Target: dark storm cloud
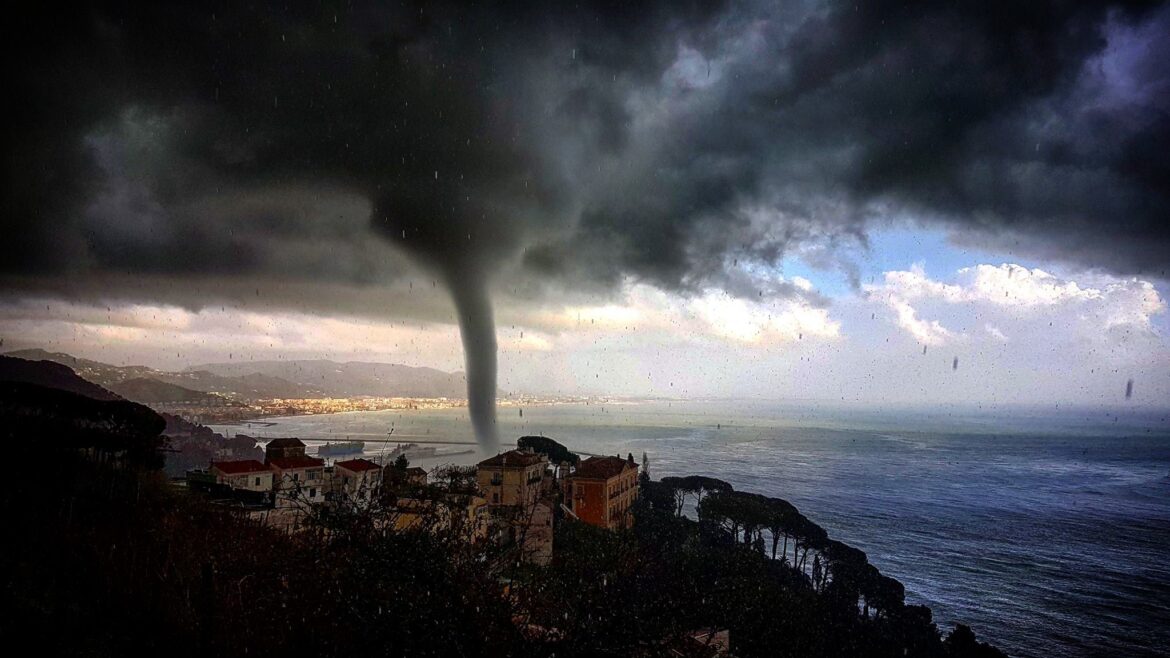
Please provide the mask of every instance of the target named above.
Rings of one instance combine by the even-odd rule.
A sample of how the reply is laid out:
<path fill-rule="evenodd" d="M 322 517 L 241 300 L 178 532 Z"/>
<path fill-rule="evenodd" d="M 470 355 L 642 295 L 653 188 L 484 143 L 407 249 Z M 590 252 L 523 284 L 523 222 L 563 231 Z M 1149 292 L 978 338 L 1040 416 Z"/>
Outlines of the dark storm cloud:
<path fill-rule="evenodd" d="M 909 216 L 953 226 L 966 240 L 1009 242 L 1022 251 L 1128 273 L 1165 267 L 1168 256 L 1167 195 L 1170 185 L 1164 153 L 1168 134 L 1167 99 L 1167 11 L 1096 7 L 1081 3 L 861 3 L 813 11 L 794 23 L 766 12 L 734 14 L 711 29 L 718 35 L 700 56 L 698 88 L 660 86 L 655 100 L 674 100 L 669 109 L 654 108 L 663 121 L 630 142 L 651 152 L 640 175 L 620 174 L 618 184 L 587 200 L 579 231 L 617 250 L 622 264 L 662 286 L 717 276 L 730 253 L 767 262 L 798 245 L 836 240 L 859 233 L 871 218 Z M 772 220 L 751 221 L 751 208 Z M 565 254 L 575 250 L 576 235 L 566 242 Z"/>
<path fill-rule="evenodd" d="M 747 298 L 798 296 L 825 303 L 767 273 L 790 254 L 856 276 L 841 247 L 862 244 L 873 221 L 917 220 L 949 226 L 961 238 L 1121 272 L 1164 271 L 1170 250 L 1167 224 L 1170 15 L 1166 7 L 1076 2 L 651 3 L 521 3 L 466 9 L 455 3 L 356 4 L 111 3 L 68 12 L 27 3 L 6 13 L 6 90 L 12 99 L 5 154 L 4 240 L 0 242 L 0 274 L 11 288 L 197 303 L 223 300 L 217 280 L 233 291 L 276 282 L 289 304 L 328 309 L 330 298 L 298 301 L 325 287 L 370 288 L 423 268 L 452 291 L 463 334 L 477 435 L 491 439 L 495 368 L 492 289 L 539 297 L 551 291 L 604 291 L 629 278 L 685 293 L 715 286 Z M 371 312 L 411 314 L 402 307 Z"/>
<path fill-rule="evenodd" d="M 590 3 L 561 11 L 539 4 L 467 10 L 431 3 L 381 6 L 242 7 L 236 3 L 131 7 L 112 2 L 62 16 L 32 6 L 9 18 L 7 76 L 17 115 L 9 126 L 2 270 L 26 277 L 94 271 L 199 276 L 207 274 L 366 284 L 394 280 L 404 269 L 385 245 L 371 242 L 371 228 L 425 268 L 486 272 L 501 267 L 543 285 L 602 290 L 629 276 L 675 290 L 717 285 L 747 297 L 754 287 L 735 285 L 734 263 L 773 264 L 792 252 L 821 254 L 822 263 L 846 267 L 833 253 L 839 245 L 861 243 L 873 218 L 910 217 L 957 227 L 963 240 L 1004 242 L 1020 250 L 1130 273 L 1166 267 L 1167 161 L 1167 9 L 1081 3 L 868 3 L 850 4 Z"/>

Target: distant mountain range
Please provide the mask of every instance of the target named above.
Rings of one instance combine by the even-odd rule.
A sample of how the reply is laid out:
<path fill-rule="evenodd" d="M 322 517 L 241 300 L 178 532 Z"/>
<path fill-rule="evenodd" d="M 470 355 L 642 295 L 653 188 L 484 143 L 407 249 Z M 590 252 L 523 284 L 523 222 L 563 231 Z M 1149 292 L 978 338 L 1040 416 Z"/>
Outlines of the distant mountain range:
<path fill-rule="evenodd" d="M 388 397 L 438 397 L 461 398 L 466 396 L 466 383 L 462 372 L 450 373 L 431 368 L 367 362 L 336 362 L 328 360 L 294 360 L 290 361 L 257 361 L 202 364 L 188 368 L 186 372 L 206 372 L 225 377 L 241 377 L 250 374 L 259 374 L 318 388 L 330 395 L 346 397 L 364 395 Z"/>
<path fill-rule="evenodd" d="M 67 366 L 85 379 L 139 402 L 174 402 L 209 393 L 240 399 L 350 397 L 366 395 L 384 397 L 436 397 L 463 398 L 466 390 L 463 374 L 384 363 L 352 362 L 341 363 L 325 360 L 261 361 L 214 363 L 190 367 L 180 372 L 167 372 L 143 366 L 118 366 L 38 349 L 28 349 L 6 353 L 10 357 L 35 361 L 49 361 Z"/>
<path fill-rule="evenodd" d="M 225 377 L 204 371 L 160 372 L 154 379 L 196 390 L 226 394 L 248 400 L 272 398 L 315 398 L 322 397 L 326 394 L 319 387 L 303 385 L 283 379 L 255 373 L 234 377 Z"/>

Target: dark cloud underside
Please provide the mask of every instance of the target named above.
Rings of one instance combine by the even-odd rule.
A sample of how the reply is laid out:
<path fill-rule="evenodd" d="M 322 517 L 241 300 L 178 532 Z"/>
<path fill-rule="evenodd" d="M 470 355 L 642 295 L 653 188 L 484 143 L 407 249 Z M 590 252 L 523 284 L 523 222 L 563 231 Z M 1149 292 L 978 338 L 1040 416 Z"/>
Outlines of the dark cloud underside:
<path fill-rule="evenodd" d="M 560 9 L 547 2 L 469 9 L 443 3 L 278 5 L 203 3 L 99 3 L 67 13 L 25 4 L 8 13 L 6 73 L 13 109 L 6 141 L 4 224 L 0 269 L 13 287 L 89 273 L 176 278 L 222 277 L 367 286 L 392 281 L 404 273 L 403 253 L 419 267 L 488 282 L 503 268 L 519 287 L 606 290 L 628 276 L 673 290 L 718 286 L 745 296 L 759 291 L 732 263 L 769 265 L 800 248 L 824 252 L 861 242 L 871 221 L 909 218 L 953 228 L 958 238 L 1124 273 L 1164 271 L 1170 250 L 1167 215 L 1169 11 L 1162 5 L 1075 2 L 867 3 L 580 3 Z"/>

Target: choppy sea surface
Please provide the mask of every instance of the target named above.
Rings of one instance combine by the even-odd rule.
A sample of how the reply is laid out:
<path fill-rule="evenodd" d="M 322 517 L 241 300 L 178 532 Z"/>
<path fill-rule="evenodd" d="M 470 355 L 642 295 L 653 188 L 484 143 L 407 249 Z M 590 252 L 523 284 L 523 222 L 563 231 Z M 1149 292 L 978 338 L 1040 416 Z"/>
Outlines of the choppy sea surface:
<path fill-rule="evenodd" d="M 739 489 L 787 499 L 832 536 L 864 550 L 879 570 L 905 583 L 908 602 L 928 604 L 945 633 L 957 622 L 970 624 L 978 636 L 1017 656 L 1155 656 L 1170 652 L 1170 418 L 1165 411 L 1133 409 L 865 411 L 747 402 L 658 402 L 546 406 L 500 409 L 500 435 L 505 444 L 524 434 L 544 434 L 584 453 L 648 455 L 652 477 L 700 473 L 725 479 Z M 465 409 L 351 413 L 266 419 L 272 425 L 216 426 L 217 431 L 265 437 L 294 436 L 314 441 L 388 438 L 404 442 L 452 442 L 439 448 L 446 456 L 415 461 L 425 469 L 443 462 L 472 463 L 483 456 L 468 443 L 473 441 Z M 366 443 L 366 456 L 376 457 L 395 444 Z"/>

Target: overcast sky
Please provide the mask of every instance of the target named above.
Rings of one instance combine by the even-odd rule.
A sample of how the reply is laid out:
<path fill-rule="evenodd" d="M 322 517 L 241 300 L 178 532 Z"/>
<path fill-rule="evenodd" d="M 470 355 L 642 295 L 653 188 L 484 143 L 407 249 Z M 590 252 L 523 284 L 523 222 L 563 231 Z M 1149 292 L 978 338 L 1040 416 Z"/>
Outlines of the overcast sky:
<path fill-rule="evenodd" d="M 637 9 L 514 2 L 507 11 L 424 3 L 303 10 L 198 2 L 125 9 L 99 5 L 64 16 L 33 6 L 20 8 L 6 26 L 8 91 L 21 101 L 6 138 L 4 226 L 0 249 L 0 336 L 5 350 L 36 346 L 101 360 L 171 368 L 230 359 L 313 358 L 387 361 L 457 370 L 465 367 L 457 313 L 496 321 L 500 388 L 514 392 L 828 399 L 872 404 L 949 402 L 1125 403 L 1126 381 L 1134 379 L 1133 405 L 1170 401 L 1166 268 L 1170 255 L 1170 9 L 1160 3 L 928 3 L 922 7 L 880 2 L 639 3 Z"/>

